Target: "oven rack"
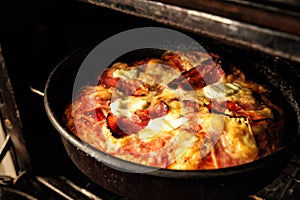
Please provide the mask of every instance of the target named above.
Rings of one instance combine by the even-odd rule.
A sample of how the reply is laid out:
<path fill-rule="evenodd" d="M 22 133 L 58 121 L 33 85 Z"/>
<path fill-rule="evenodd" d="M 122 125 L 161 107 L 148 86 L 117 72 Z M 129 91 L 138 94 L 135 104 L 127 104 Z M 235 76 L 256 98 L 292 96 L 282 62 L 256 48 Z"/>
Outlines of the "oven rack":
<path fill-rule="evenodd" d="M 4 176 L 0 176 L 0 192 L 5 188 L 9 188 L 37 199 L 43 199 L 47 200 L 54 199 L 71 200 L 69 199 L 88 200 L 94 199 L 95 200 L 127 200 L 127 198 L 121 197 L 102 188 L 93 183 L 86 177 L 74 166 L 72 174 L 76 174 L 76 176 L 68 177 L 58 173 L 53 174 L 49 173 L 43 174 L 35 174 L 31 172 L 23 172 L 16 178 Z M 300 198 L 300 155 L 296 153 L 281 174 L 268 185 L 256 193 L 239 200 L 296 200 Z"/>

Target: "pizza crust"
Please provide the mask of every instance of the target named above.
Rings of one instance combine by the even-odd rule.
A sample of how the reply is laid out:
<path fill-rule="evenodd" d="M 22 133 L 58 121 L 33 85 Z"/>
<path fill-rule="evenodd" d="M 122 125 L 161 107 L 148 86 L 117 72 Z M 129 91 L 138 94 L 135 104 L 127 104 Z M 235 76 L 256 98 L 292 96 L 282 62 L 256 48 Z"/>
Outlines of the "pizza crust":
<path fill-rule="evenodd" d="M 231 74 L 227 74 L 223 71 L 219 62 L 213 62 L 209 54 L 202 52 L 167 52 L 159 58 L 150 58 L 130 64 L 119 62 L 106 69 L 104 73 L 99 77 L 99 84 L 95 86 L 86 86 L 78 92 L 78 98 L 68 105 L 64 114 L 64 120 L 68 129 L 84 141 L 102 151 L 112 155 L 132 162 L 155 167 L 183 170 L 217 169 L 248 163 L 272 153 L 279 147 L 280 128 L 269 128 L 278 126 L 283 123 L 277 121 L 273 109 L 255 98 L 258 95 L 264 95 L 270 91 L 263 86 L 251 81 L 246 80 L 245 75 L 237 68 L 233 69 Z"/>

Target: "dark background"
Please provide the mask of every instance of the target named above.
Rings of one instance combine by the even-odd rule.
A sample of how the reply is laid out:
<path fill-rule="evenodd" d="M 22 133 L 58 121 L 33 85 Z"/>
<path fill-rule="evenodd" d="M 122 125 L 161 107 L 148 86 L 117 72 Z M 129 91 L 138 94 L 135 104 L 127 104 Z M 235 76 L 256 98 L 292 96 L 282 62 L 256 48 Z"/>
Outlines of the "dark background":
<path fill-rule="evenodd" d="M 5 0 L 1 0 L 0 7 L 0 42 L 7 68 L 10 77 L 21 119 L 23 125 L 22 130 L 31 159 L 33 170 L 39 173 L 51 171 L 68 171 L 73 166 L 69 160 L 62 145 L 59 135 L 48 120 L 44 107 L 43 97 L 31 91 L 30 87 L 43 92 L 48 76 L 57 64 L 73 51 L 91 42 L 100 42 L 117 33 L 133 28 L 148 26 L 163 26 L 153 21 L 148 20 L 129 15 L 109 9 L 78 1 L 64 0 L 28 1 L 16 0 L 18 1 Z"/>

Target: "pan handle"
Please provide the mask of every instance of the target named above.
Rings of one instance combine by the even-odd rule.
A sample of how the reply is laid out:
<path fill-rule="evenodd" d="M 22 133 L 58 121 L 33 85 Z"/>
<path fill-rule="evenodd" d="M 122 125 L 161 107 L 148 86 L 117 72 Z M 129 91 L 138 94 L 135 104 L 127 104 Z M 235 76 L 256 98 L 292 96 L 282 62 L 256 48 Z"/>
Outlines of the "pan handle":
<path fill-rule="evenodd" d="M 31 86 L 29 86 L 29 87 L 32 92 L 37 94 L 43 97 L 44 97 L 44 93 L 40 91 L 39 90 L 34 88 Z"/>

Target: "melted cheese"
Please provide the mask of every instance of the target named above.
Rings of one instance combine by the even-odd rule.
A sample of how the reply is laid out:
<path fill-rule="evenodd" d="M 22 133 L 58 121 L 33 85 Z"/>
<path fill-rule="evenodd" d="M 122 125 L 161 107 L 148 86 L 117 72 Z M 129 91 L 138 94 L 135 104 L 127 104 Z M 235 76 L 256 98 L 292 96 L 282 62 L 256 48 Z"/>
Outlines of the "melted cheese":
<path fill-rule="evenodd" d="M 166 116 L 154 119 L 151 119 L 148 124 L 143 130 L 139 131 L 138 136 L 141 139 L 150 138 L 158 134 L 161 134 L 161 132 L 170 132 L 180 127 L 182 124 L 187 122 L 187 119 L 183 117 L 178 118 L 178 116 L 169 114 Z"/>
<path fill-rule="evenodd" d="M 228 83 L 224 77 L 219 82 L 194 91 L 187 91 L 179 88 L 174 90 L 167 87 L 168 83 L 181 76 L 179 72 L 168 66 L 163 65 L 159 59 L 151 59 L 150 61 L 139 66 L 131 67 L 123 63 L 116 63 L 112 68 L 113 77 L 128 80 L 137 80 L 149 85 L 149 92 L 144 96 L 127 96 L 123 93 L 112 88 L 106 88 L 99 86 L 93 89 L 83 91 L 82 98 L 86 104 L 78 100 L 73 106 L 72 111 L 74 118 L 68 121 L 67 126 L 72 127 L 74 122 L 78 136 L 100 150 L 126 160 L 142 164 L 173 169 L 207 169 L 230 166 L 233 162 L 239 164 L 252 161 L 259 155 L 259 149 L 253 134 L 266 134 L 267 125 L 260 126 L 256 125 L 252 128 L 248 120 L 227 109 L 221 114 L 214 114 L 208 107 L 214 108 L 215 100 L 222 102 L 230 101 L 252 105 L 257 105 L 257 101 L 253 96 L 251 89 L 245 84 Z M 154 119 L 150 119 L 146 127 L 134 134 L 119 138 L 113 136 L 105 121 L 98 122 L 96 118 L 86 118 L 85 112 L 97 108 L 105 109 L 104 115 L 111 111 L 115 116 L 126 117 L 130 119 L 135 115 L 137 110 L 145 110 L 162 101 L 169 107 L 166 115 Z M 210 59 L 208 54 L 200 53 L 194 55 L 180 54 L 185 70 L 198 66 L 200 62 Z M 274 118 L 272 111 L 269 107 L 260 106 L 258 110 L 245 110 L 249 114 L 264 116 L 268 118 Z M 102 105 L 104 99 L 109 103 Z M 70 112 L 71 108 L 66 111 Z"/>
<path fill-rule="evenodd" d="M 141 110 L 145 108 L 148 105 L 147 100 L 141 98 L 137 98 L 132 96 L 130 96 L 126 99 L 117 99 L 113 102 L 111 104 L 111 109 L 112 113 L 116 116 L 121 116 L 129 118 L 131 118 L 137 110 Z"/>
<path fill-rule="evenodd" d="M 117 78 L 121 78 L 127 80 L 127 79 L 130 80 L 135 80 L 137 78 L 138 70 L 136 68 L 128 70 L 129 69 L 124 69 L 120 68 L 122 69 L 116 69 L 113 73 L 113 77 Z"/>
<path fill-rule="evenodd" d="M 235 101 L 251 104 L 256 104 L 257 102 L 257 100 L 253 97 L 252 92 L 249 88 L 242 88 L 239 90 L 234 94 L 226 98 L 231 101 Z"/>
<path fill-rule="evenodd" d="M 149 61 L 149 63 L 142 65 L 132 69 L 123 69 L 125 68 L 116 69 L 113 73 L 113 77 L 118 78 L 134 80 L 139 80 L 143 82 L 151 85 L 158 84 L 162 85 L 166 85 L 176 78 L 180 75 L 180 73 L 174 69 L 170 67 L 160 63 L 157 63 L 154 59 Z"/>
<path fill-rule="evenodd" d="M 229 154 L 234 158 L 244 159 L 245 160 L 250 161 L 254 160 L 258 153 L 258 149 L 256 145 L 255 139 L 248 121 L 243 118 L 237 118 L 239 119 L 226 117 L 226 121 L 224 129 L 224 133 L 221 137 L 221 142 L 224 147 L 225 151 Z"/>

